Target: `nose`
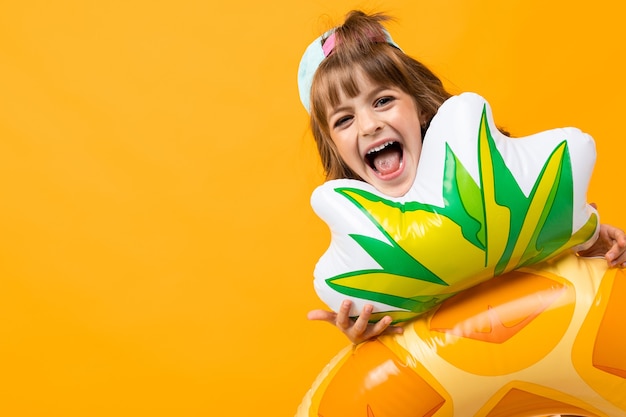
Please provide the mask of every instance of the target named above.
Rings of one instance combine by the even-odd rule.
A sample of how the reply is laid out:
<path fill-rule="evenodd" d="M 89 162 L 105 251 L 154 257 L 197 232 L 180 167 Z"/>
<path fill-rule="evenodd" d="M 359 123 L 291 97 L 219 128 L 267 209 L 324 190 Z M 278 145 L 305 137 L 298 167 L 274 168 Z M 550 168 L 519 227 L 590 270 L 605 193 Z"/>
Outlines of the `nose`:
<path fill-rule="evenodd" d="M 383 122 L 377 113 L 370 109 L 362 110 L 357 116 L 357 121 L 359 128 L 359 132 L 361 136 L 368 136 L 376 134 L 378 131 L 382 130 Z"/>

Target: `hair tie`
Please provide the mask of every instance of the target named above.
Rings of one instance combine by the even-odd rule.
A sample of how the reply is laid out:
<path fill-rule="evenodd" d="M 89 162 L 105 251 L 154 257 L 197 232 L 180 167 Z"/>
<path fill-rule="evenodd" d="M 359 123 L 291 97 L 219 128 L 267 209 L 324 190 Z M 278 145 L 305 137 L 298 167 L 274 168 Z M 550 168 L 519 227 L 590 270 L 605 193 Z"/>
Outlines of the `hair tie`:
<path fill-rule="evenodd" d="M 322 46 L 322 49 L 325 57 L 328 57 L 333 51 L 337 44 L 336 32 L 334 32 L 327 37 Z M 371 33 L 367 36 L 372 42 L 377 43 L 389 43 L 393 46 L 397 47 L 393 42 L 389 42 L 390 37 L 388 40 L 385 36 L 378 36 L 375 34 Z M 386 32 L 385 34 L 387 37 L 388 35 Z"/>
<path fill-rule="evenodd" d="M 322 46 L 322 49 L 325 57 L 327 57 L 331 54 L 334 49 L 336 45 L 336 32 L 333 32 L 324 42 Z"/>

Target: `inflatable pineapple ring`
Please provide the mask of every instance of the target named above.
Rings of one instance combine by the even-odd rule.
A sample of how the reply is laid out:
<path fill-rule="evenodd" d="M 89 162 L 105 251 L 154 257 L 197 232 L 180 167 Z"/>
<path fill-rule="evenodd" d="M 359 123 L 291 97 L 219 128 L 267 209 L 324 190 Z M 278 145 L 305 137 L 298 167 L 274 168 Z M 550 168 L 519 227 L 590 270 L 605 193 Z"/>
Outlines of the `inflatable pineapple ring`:
<path fill-rule="evenodd" d="M 432 120 L 425 137 L 415 182 L 409 192 L 401 198 L 389 198 L 361 180 L 330 180 L 313 191 L 311 203 L 315 211 L 328 225 L 332 234 L 330 246 L 316 265 L 314 285 L 318 295 L 335 312 L 343 300 L 349 298 L 353 300 L 353 314 L 357 315 L 365 303 L 373 304 L 378 317 L 388 314 L 401 321 L 415 317 L 460 291 L 508 271 L 545 260 L 567 249 L 580 249 L 582 245 L 595 239 L 599 224 L 597 213 L 586 201 L 586 192 L 595 161 L 595 143 L 590 136 L 574 128 L 555 129 L 526 137 L 513 139 L 502 134 L 494 126 L 489 104 L 481 97 L 470 92 L 446 100 Z"/>
<path fill-rule="evenodd" d="M 401 199 L 388 198 L 361 181 L 329 181 L 314 192 L 311 204 L 332 230 L 331 245 L 316 266 L 314 283 L 321 298 L 334 310 L 344 298 L 352 298 L 358 312 L 364 302 L 374 304 L 379 314 L 390 314 L 398 321 L 404 321 L 404 334 L 385 336 L 342 350 L 320 374 L 298 408 L 297 417 L 540 416 L 554 414 L 611 417 L 626 416 L 626 339 L 621 334 L 626 328 L 626 276 L 622 269 L 607 269 L 605 260 L 579 258 L 573 251 L 594 240 L 598 225 L 597 213 L 586 202 L 586 190 L 595 159 L 594 140 L 576 129 L 558 129 L 519 139 L 506 138 L 495 129 L 488 104 L 478 95 L 466 93 L 448 100 L 430 124 L 414 188 Z"/>

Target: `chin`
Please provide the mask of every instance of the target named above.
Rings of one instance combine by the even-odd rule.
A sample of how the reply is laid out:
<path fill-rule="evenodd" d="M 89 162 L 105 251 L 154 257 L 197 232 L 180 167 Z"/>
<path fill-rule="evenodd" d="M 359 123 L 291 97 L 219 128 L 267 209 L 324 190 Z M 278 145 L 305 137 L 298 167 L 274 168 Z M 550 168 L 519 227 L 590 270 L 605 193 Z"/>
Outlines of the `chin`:
<path fill-rule="evenodd" d="M 410 183 L 409 185 L 387 186 L 375 187 L 378 191 L 390 197 L 398 198 L 403 196 L 408 193 L 411 187 Z"/>

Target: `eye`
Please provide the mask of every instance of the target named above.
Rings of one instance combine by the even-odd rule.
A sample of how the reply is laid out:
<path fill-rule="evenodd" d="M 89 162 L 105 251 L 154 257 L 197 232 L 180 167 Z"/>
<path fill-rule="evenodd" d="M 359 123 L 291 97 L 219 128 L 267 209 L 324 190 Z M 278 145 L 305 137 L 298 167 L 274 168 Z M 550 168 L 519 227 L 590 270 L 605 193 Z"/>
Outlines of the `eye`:
<path fill-rule="evenodd" d="M 333 123 L 333 127 L 335 128 L 339 128 L 344 126 L 348 124 L 352 119 L 352 116 L 350 115 L 346 115 L 341 117 L 340 117 Z"/>
<path fill-rule="evenodd" d="M 381 107 L 393 101 L 394 99 L 393 97 L 389 96 L 384 96 L 377 99 L 374 104 L 375 107 Z"/>

